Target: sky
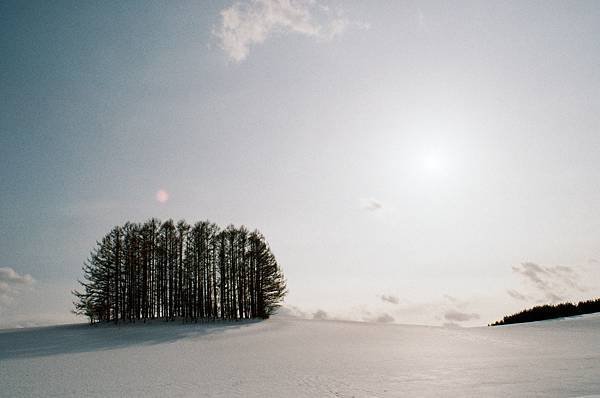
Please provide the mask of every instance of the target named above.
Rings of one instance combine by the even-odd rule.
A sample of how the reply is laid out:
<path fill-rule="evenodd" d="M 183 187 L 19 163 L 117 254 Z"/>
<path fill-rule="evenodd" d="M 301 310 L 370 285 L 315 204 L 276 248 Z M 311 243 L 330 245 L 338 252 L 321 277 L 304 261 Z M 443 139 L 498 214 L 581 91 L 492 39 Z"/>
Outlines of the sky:
<path fill-rule="evenodd" d="M 287 278 L 289 290 L 282 315 L 451 326 L 486 325 L 504 315 L 537 304 L 594 298 L 600 294 L 600 4 L 592 1 L 423 2 L 401 1 L 258 0 L 254 1 L 157 2 L 1 2 L 0 11 L 0 328 L 72 322 L 70 293 L 94 244 L 115 225 L 156 217 L 243 225 L 263 231 Z"/>

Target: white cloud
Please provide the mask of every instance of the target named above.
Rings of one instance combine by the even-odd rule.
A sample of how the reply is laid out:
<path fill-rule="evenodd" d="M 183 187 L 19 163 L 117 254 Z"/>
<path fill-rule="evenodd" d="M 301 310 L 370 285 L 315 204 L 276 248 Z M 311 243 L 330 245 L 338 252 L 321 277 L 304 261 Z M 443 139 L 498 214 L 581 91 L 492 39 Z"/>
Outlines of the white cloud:
<path fill-rule="evenodd" d="M 320 40 L 329 40 L 343 33 L 351 24 L 364 29 L 369 27 L 364 24 L 352 23 L 339 12 L 333 12 L 329 7 L 320 4 L 314 0 L 252 0 L 247 2 L 238 2 L 220 11 L 221 21 L 213 31 L 221 47 L 230 58 L 236 62 L 241 62 L 247 57 L 252 46 L 263 43 L 270 35 L 292 32 Z"/>
<path fill-rule="evenodd" d="M 34 281 L 31 275 L 27 274 L 23 275 L 19 275 L 15 270 L 9 267 L 0 267 L 0 281 L 12 284 L 23 285 L 29 285 Z"/>
<path fill-rule="evenodd" d="M 32 276 L 28 274 L 21 275 L 13 269 L 9 267 L 0 267 L 0 306 L 9 304 L 22 288 L 33 284 L 34 280 Z"/>

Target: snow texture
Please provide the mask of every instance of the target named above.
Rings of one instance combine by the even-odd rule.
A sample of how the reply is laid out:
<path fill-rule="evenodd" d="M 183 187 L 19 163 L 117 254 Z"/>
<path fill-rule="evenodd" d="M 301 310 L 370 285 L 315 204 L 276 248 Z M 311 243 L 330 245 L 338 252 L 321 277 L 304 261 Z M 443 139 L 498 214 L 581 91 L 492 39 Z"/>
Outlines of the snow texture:
<path fill-rule="evenodd" d="M 266 321 L 206 324 L 156 323 L 150 325 L 102 326 L 72 325 L 0 331 L 0 397 L 199 397 L 385 397 L 494 396 L 513 397 L 536 396 L 554 397 L 591 396 L 600 392 L 600 315 L 588 315 L 583 317 L 490 328 L 450 328 L 333 321 L 274 318 Z"/>

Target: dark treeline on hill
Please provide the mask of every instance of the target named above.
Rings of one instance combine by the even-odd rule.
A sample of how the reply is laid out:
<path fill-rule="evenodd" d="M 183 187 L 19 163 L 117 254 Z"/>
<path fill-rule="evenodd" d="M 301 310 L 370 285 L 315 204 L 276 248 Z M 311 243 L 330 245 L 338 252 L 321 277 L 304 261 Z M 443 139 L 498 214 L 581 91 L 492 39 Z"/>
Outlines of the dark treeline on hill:
<path fill-rule="evenodd" d="M 155 218 L 143 223 L 129 223 L 115 227 L 97 244 L 83 268 L 84 281 L 80 281 L 83 290 L 72 292 L 76 297 L 74 313 L 88 317 L 91 323 L 102 321 L 130 321 L 160 318 L 169 320 L 180 319 L 191 321 L 225 319 L 267 318 L 274 312 L 286 293 L 286 284 L 281 270 L 264 237 L 258 231 L 250 232 L 244 227 L 236 228 L 230 225 L 223 231 L 216 225 L 207 221 L 199 222 L 192 226 L 181 220 L 176 224 L 171 220 L 161 222 Z"/>
<path fill-rule="evenodd" d="M 577 304 L 569 303 L 562 303 L 554 305 L 548 305 L 538 306 L 528 309 L 527 309 L 515 314 L 506 316 L 501 320 L 491 324 L 493 326 L 537 321 L 580 315 L 591 313 L 600 312 L 600 298 L 594 300 L 582 301 Z"/>

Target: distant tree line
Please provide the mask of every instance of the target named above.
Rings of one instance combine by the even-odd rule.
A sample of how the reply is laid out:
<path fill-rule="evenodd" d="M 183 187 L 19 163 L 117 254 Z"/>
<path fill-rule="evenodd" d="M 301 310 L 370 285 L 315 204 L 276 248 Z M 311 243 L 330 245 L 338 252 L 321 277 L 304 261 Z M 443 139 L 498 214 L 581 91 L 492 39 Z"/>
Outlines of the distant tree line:
<path fill-rule="evenodd" d="M 538 321 L 586 314 L 591 313 L 600 312 L 600 298 L 594 300 L 582 301 L 576 304 L 570 303 L 562 303 L 554 305 L 550 305 L 536 306 L 532 308 L 524 310 L 515 314 L 506 316 L 503 319 L 491 324 L 491 326 Z"/>
<path fill-rule="evenodd" d="M 263 235 L 259 231 L 249 232 L 244 226 L 237 228 L 231 225 L 222 230 L 216 225 L 207 221 L 198 222 L 192 226 L 183 221 L 175 223 L 171 220 L 163 222 L 153 218 L 143 223 L 127 223 L 122 226 L 116 226 L 98 242 L 83 267 L 84 280 L 80 282 L 82 290 L 73 292 L 76 298 L 74 313 L 87 316 L 91 323 L 102 321 L 130 321 L 160 318 L 168 320 L 181 319 L 189 321 L 227 319 L 268 318 L 279 305 L 286 293 L 286 283 L 282 272 Z"/>

